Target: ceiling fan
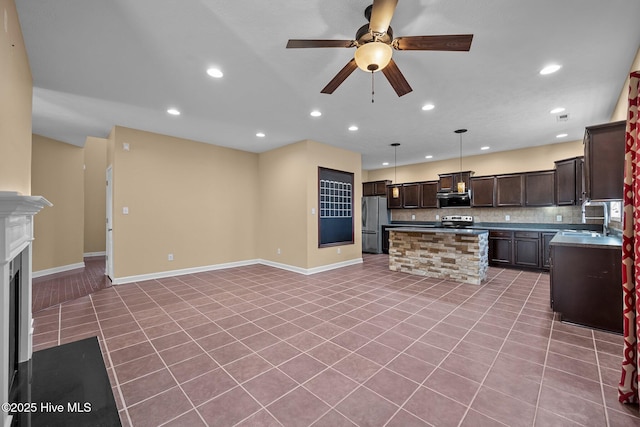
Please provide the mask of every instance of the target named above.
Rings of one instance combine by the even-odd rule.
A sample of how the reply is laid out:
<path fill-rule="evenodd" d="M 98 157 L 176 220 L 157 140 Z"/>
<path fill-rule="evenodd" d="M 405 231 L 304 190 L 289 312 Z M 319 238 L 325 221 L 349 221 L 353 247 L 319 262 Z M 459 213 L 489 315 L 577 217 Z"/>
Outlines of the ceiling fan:
<path fill-rule="evenodd" d="M 412 89 L 392 58 L 393 49 L 398 50 L 466 51 L 470 50 L 473 34 L 424 36 L 393 37 L 393 32 L 390 25 L 398 0 L 373 0 L 373 4 L 365 8 L 365 16 L 369 22 L 360 28 L 357 32 L 354 40 L 289 39 L 286 48 L 320 48 L 331 47 L 356 48 L 354 58 L 322 89 L 321 93 L 332 94 L 356 68 L 360 68 L 364 71 L 372 73 L 381 70 L 399 97 L 412 91 Z"/>

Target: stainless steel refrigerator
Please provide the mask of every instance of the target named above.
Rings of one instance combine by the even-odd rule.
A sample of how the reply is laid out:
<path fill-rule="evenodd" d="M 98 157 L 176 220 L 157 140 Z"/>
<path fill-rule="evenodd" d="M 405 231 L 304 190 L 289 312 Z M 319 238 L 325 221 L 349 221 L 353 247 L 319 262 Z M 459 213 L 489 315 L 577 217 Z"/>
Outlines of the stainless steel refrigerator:
<path fill-rule="evenodd" d="M 381 226 L 389 224 L 389 213 L 387 207 L 387 199 L 384 197 L 374 196 L 362 197 L 362 251 L 369 253 L 382 253 L 382 233 Z"/>

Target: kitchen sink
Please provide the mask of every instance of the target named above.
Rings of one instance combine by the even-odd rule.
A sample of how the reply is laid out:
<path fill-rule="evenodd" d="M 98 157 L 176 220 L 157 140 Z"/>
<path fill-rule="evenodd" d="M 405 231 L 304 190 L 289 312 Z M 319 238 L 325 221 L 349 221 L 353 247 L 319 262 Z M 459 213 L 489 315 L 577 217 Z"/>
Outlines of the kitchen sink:
<path fill-rule="evenodd" d="M 563 230 L 559 232 L 561 236 L 566 236 L 587 237 L 603 237 L 602 233 L 597 232 L 588 230 Z"/>

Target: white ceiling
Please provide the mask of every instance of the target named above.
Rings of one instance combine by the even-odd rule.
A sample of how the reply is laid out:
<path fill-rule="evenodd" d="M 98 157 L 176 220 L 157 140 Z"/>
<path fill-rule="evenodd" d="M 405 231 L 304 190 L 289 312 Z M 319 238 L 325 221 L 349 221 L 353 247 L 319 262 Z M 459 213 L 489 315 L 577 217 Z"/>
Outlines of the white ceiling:
<path fill-rule="evenodd" d="M 640 42 L 640 0 L 400 0 L 391 24 L 395 36 L 473 33 L 474 37 L 470 52 L 394 51 L 394 60 L 414 90 L 399 99 L 381 72 L 375 74 L 375 103 L 371 104 L 371 76 L 357 69 L 331 96 L 320 91 L 353 56 L 353 48 L 285 49 L 288 38 L 354 39 L 356 30 L 367 22 L 362 13 L 371 0 L 189 0 L 16 0 L 34 81 L 33 132 L 82 147 L 87 136 L 105 137 L 116 124 L 259 153 L 307 138 L 362 153 L 363 169 L 375 169 L 393 158 L 392 142 L 399 142 L 397 165 L 422 162 L 429 153 L 435 161 L 459 156 L 459 138 L 454 129 L 469 128 L 463 139 L 465 155 L 478 154 L 485 144 L 496 151 L 582 139 L 585 126 L 609 121 Z M 564 66 L 555 74 L 541 77 L 539 70 L 551 62 Z M 570 119 L 562 123 L 549 110 L 563 106 Z M 224 72 L 223 79 L 212 79 L 204 71 L 214 65 Z M 183 112 L 178 118 L 165 113 L 170 106 Z M 436 105 L 432 111 L 420 110 L 426 102 Z M 320 118 L 309 117 L 314 108 L 324 113 Z M 258 130 L 266 133 L 265 139 L 254 136 Z M 558 133 L 568 133 L 568 138 L 556 139 Z M 357 132 L 346 129 L 355 123 Z"/>

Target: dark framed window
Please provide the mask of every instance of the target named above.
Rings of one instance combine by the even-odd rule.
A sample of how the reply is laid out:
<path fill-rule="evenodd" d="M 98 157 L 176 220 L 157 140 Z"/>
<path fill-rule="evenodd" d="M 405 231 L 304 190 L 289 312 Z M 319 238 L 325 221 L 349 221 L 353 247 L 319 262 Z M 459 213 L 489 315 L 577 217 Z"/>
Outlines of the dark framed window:
<path fill-rule="evenodd" d="M 354 197 L 354 173 L 319 167 L 318 172 L 318 204 L 319 208 L 318 219 L 319 247 L 354 243 L 354 224 L 353 219 Z"/>

